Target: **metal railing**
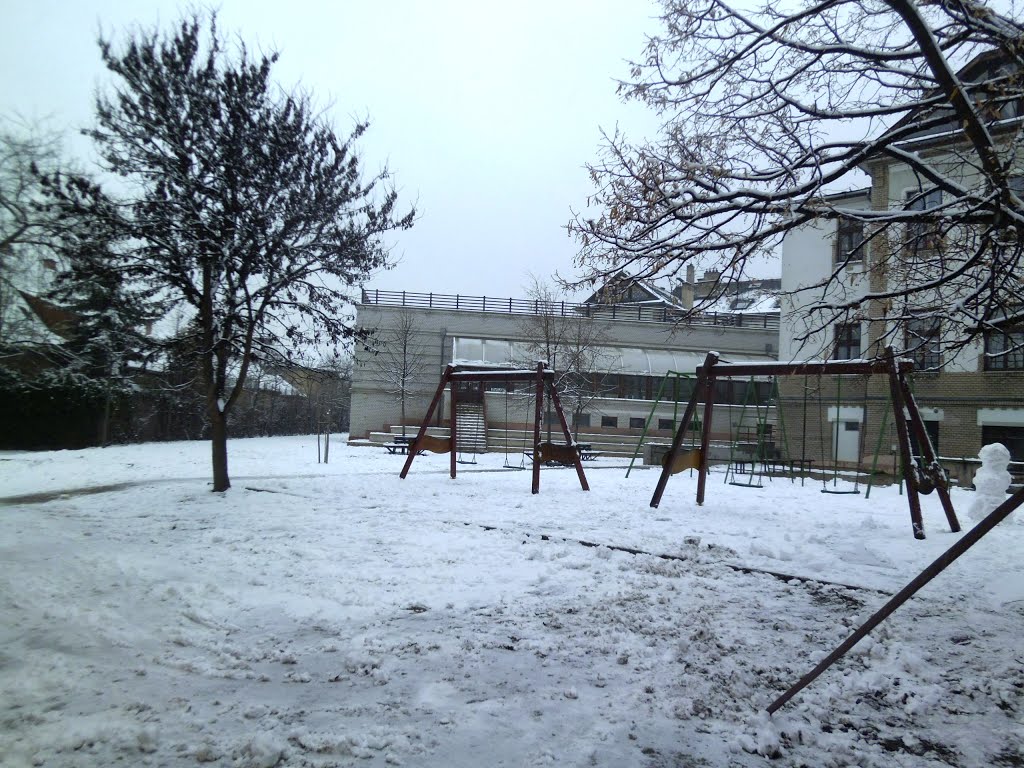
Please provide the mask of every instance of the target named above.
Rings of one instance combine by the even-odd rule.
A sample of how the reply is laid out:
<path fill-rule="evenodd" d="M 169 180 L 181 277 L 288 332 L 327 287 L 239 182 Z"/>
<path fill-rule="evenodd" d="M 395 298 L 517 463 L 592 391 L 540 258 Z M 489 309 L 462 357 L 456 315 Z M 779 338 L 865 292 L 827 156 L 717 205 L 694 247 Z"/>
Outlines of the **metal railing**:
<path fill-rule="evenodd" d="M 747 313 L 691 312 L 662 305 L 642 304 L 585 304 L 573 302 L 441 294 L 401 291 L 363 290 L 361 301 L 363 305 L 397 306 L 455 311 L 572 317 L 586 317 L 603 320 L 662 323 L 772 330 L 779 330 L 779 313 Z"/>

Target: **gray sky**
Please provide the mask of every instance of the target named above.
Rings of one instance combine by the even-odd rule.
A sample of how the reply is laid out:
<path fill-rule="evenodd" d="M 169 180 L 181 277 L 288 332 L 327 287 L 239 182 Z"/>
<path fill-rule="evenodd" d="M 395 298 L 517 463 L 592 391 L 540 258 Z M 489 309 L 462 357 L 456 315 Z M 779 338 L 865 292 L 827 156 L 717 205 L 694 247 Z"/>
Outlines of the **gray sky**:
<path fill-rule="evenodd" d="M 460 0 L 320 0 L 225 0 L 219 5 L 222 30 L 239 33 L 250 47 L 277 48 L 282 55 L 275 72 L 281 86 L 304 85 L 325 107 L 339 134 L 346 134 L 355 117 L 369 116 L 373 125 L 361 144 L 369 170 L 388 163 L 406 200 L 417 202 L 421 220 L 395 240 L 399 266 L 374 278 L 368 288 L 500 296 L 523 296 L 528 274 L 571 273 L 576 246 L 564 229 L 572 208 L 581 208 L 591 188 L 584 164 L 596 157 L 601 127 L 612 130 L 618 122 L 632 136 L 654 132 L 655 119 L 636 105 L 622 105 L 615 93 L 615 79 L 628 77 L 627 58 L 640 58 L 646 35 L 660 31 L 653 0 L 522 0 L 512 3 Z M 167 25 L 179 17 L 180 3 L 157 0 L 13 0 L 6 5 L 0 39 L 0 110 L 71 130 L 90 123 L 95 89 L 111 82 L 101 64 L 96 43 L 98 29 L 118 40 L 131 25 Z M 87 149 L 77 140 L 68 143 L 68 154 L 81 156 Z"/>

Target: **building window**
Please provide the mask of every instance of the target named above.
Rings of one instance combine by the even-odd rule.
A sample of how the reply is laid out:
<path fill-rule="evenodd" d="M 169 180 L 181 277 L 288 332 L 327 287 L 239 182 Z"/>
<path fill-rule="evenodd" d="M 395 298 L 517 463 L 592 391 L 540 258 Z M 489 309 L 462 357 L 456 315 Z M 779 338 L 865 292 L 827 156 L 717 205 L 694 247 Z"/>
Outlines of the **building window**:
<path fill-rule="evenodd" d="M 674 431 L 675 425 L 672 419 L 663 418 L 659 418 L 658 423 L 658 429 L 663 430 Z"/>
<path fill-rule="evenodd" d="M 923 317 L 909 320 L 906 325 L 905 332 L 905 347 L 908 354 L 913 360 L 918 371 L 937 370 L 941 367 L 941 324 L 938 317 Z"/>
<path fill-rule="evenodd" d="M 1024 461 L 1024 427 L 1016 426 L 986 426 L 982 425 L 982 444 L 987 445 L 994 443 L 1001 443 L 1009 450 L 1012 461 Z"/>
<path fill-rule="evenodd" d="M 629 422 L 629 427 L 632 429 L 643 429 L 645 426 L 645 419 L 638 417 L 630 417 Z"/>
<path fill-rule="evenodd" d="M 677 376 L 672 383 L 672 395 L 677 402 L 682 401 L 688 401 L 692 395 L 694 389 L 695 383 L 694 379 L 686 378 L 681 378 Z"/>
<path fill-rule="evenodd" d="M 601 416 L 601 428 L 617 428 L 618 424 L 618 418 L 613 416 Z"/>
<path fill-rule="evenodd" d="M 838 223 L 834 254 L 835 264 L 863 262 L 865 253 L 864 242 L 864 223 L 858 220 L 847 218 L 841 218 Z"/>
<path fill-rule="evenodd" d="M 622 375 L 619 377 L 621 397 L 625 399 L 647 399 L 647 393 L 648 377 L 637 375 Z"/>
<path fill-rule="evenodd" d="M 575 427 L 582 428 L 589 428 L 591 425 L 591 417 L 589 413 L 575 413 L 573 416 L 573 423 Z"/>
<path fill-rule="evenodd" d="M 913 221 L 907 223 L 906 232 L 906 247 L 914 254 L 929 254 L 937 250 L 940 244 L 940 238 L 935 221 Z M 941 190 L 933 189 L 923 193 L 919 190 L 911 190 L 906 193 L 906 211 L 924 211 L 940 207 L 942 200 Z"/>
<path fill-rule="evenodd" d="M 1024 327 L 1019 327 L 998 331 L 993 331 L 986 334 L 985 339 L 985 346 L 984 369 L 990 371 L 1024 370 Z"/>
<path fill-rule="evenodd" d="M 837 324 L 835 328 L 835 348 L 833 359 L 838 360 L 859 359 L 861 355 L 861 328 L 859 322 Z"/>

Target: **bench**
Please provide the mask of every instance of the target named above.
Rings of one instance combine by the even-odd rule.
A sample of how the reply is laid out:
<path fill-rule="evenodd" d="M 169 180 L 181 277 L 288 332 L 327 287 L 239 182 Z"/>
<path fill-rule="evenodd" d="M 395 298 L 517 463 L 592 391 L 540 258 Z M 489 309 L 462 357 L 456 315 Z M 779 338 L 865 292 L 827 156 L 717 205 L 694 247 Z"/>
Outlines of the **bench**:
<path fill-rule="evenodd" d="M 408 442 L 385 442 L 384 446 L 388 453 L 392 455 L 392 456 L 400 454 L 402 456 L 408 455 L 412 440 Z M 416 456 L 423 456 L 423 451 L 418 451 Z"/>

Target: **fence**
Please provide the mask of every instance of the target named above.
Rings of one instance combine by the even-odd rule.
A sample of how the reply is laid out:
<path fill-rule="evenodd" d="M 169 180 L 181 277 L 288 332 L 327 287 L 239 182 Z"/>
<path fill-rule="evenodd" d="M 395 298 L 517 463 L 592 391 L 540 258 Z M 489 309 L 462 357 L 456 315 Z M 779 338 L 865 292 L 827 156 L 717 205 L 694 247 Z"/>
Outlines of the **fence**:
<path fill-rule="evenodd" d="M 559 301 L 473 296 L 397 291 L 367 290 L 363 289 L 361 302 L 364 305 L 397 306 L 412 308 L 455 311 L 572 317 L 587 317 L 602 320 L 680 324 L 774 330 L 779 330 L 779 315 L 774 313 L 691 312 L 666 306 L 660 303 L 608 304 L 588 304 Z"/>

